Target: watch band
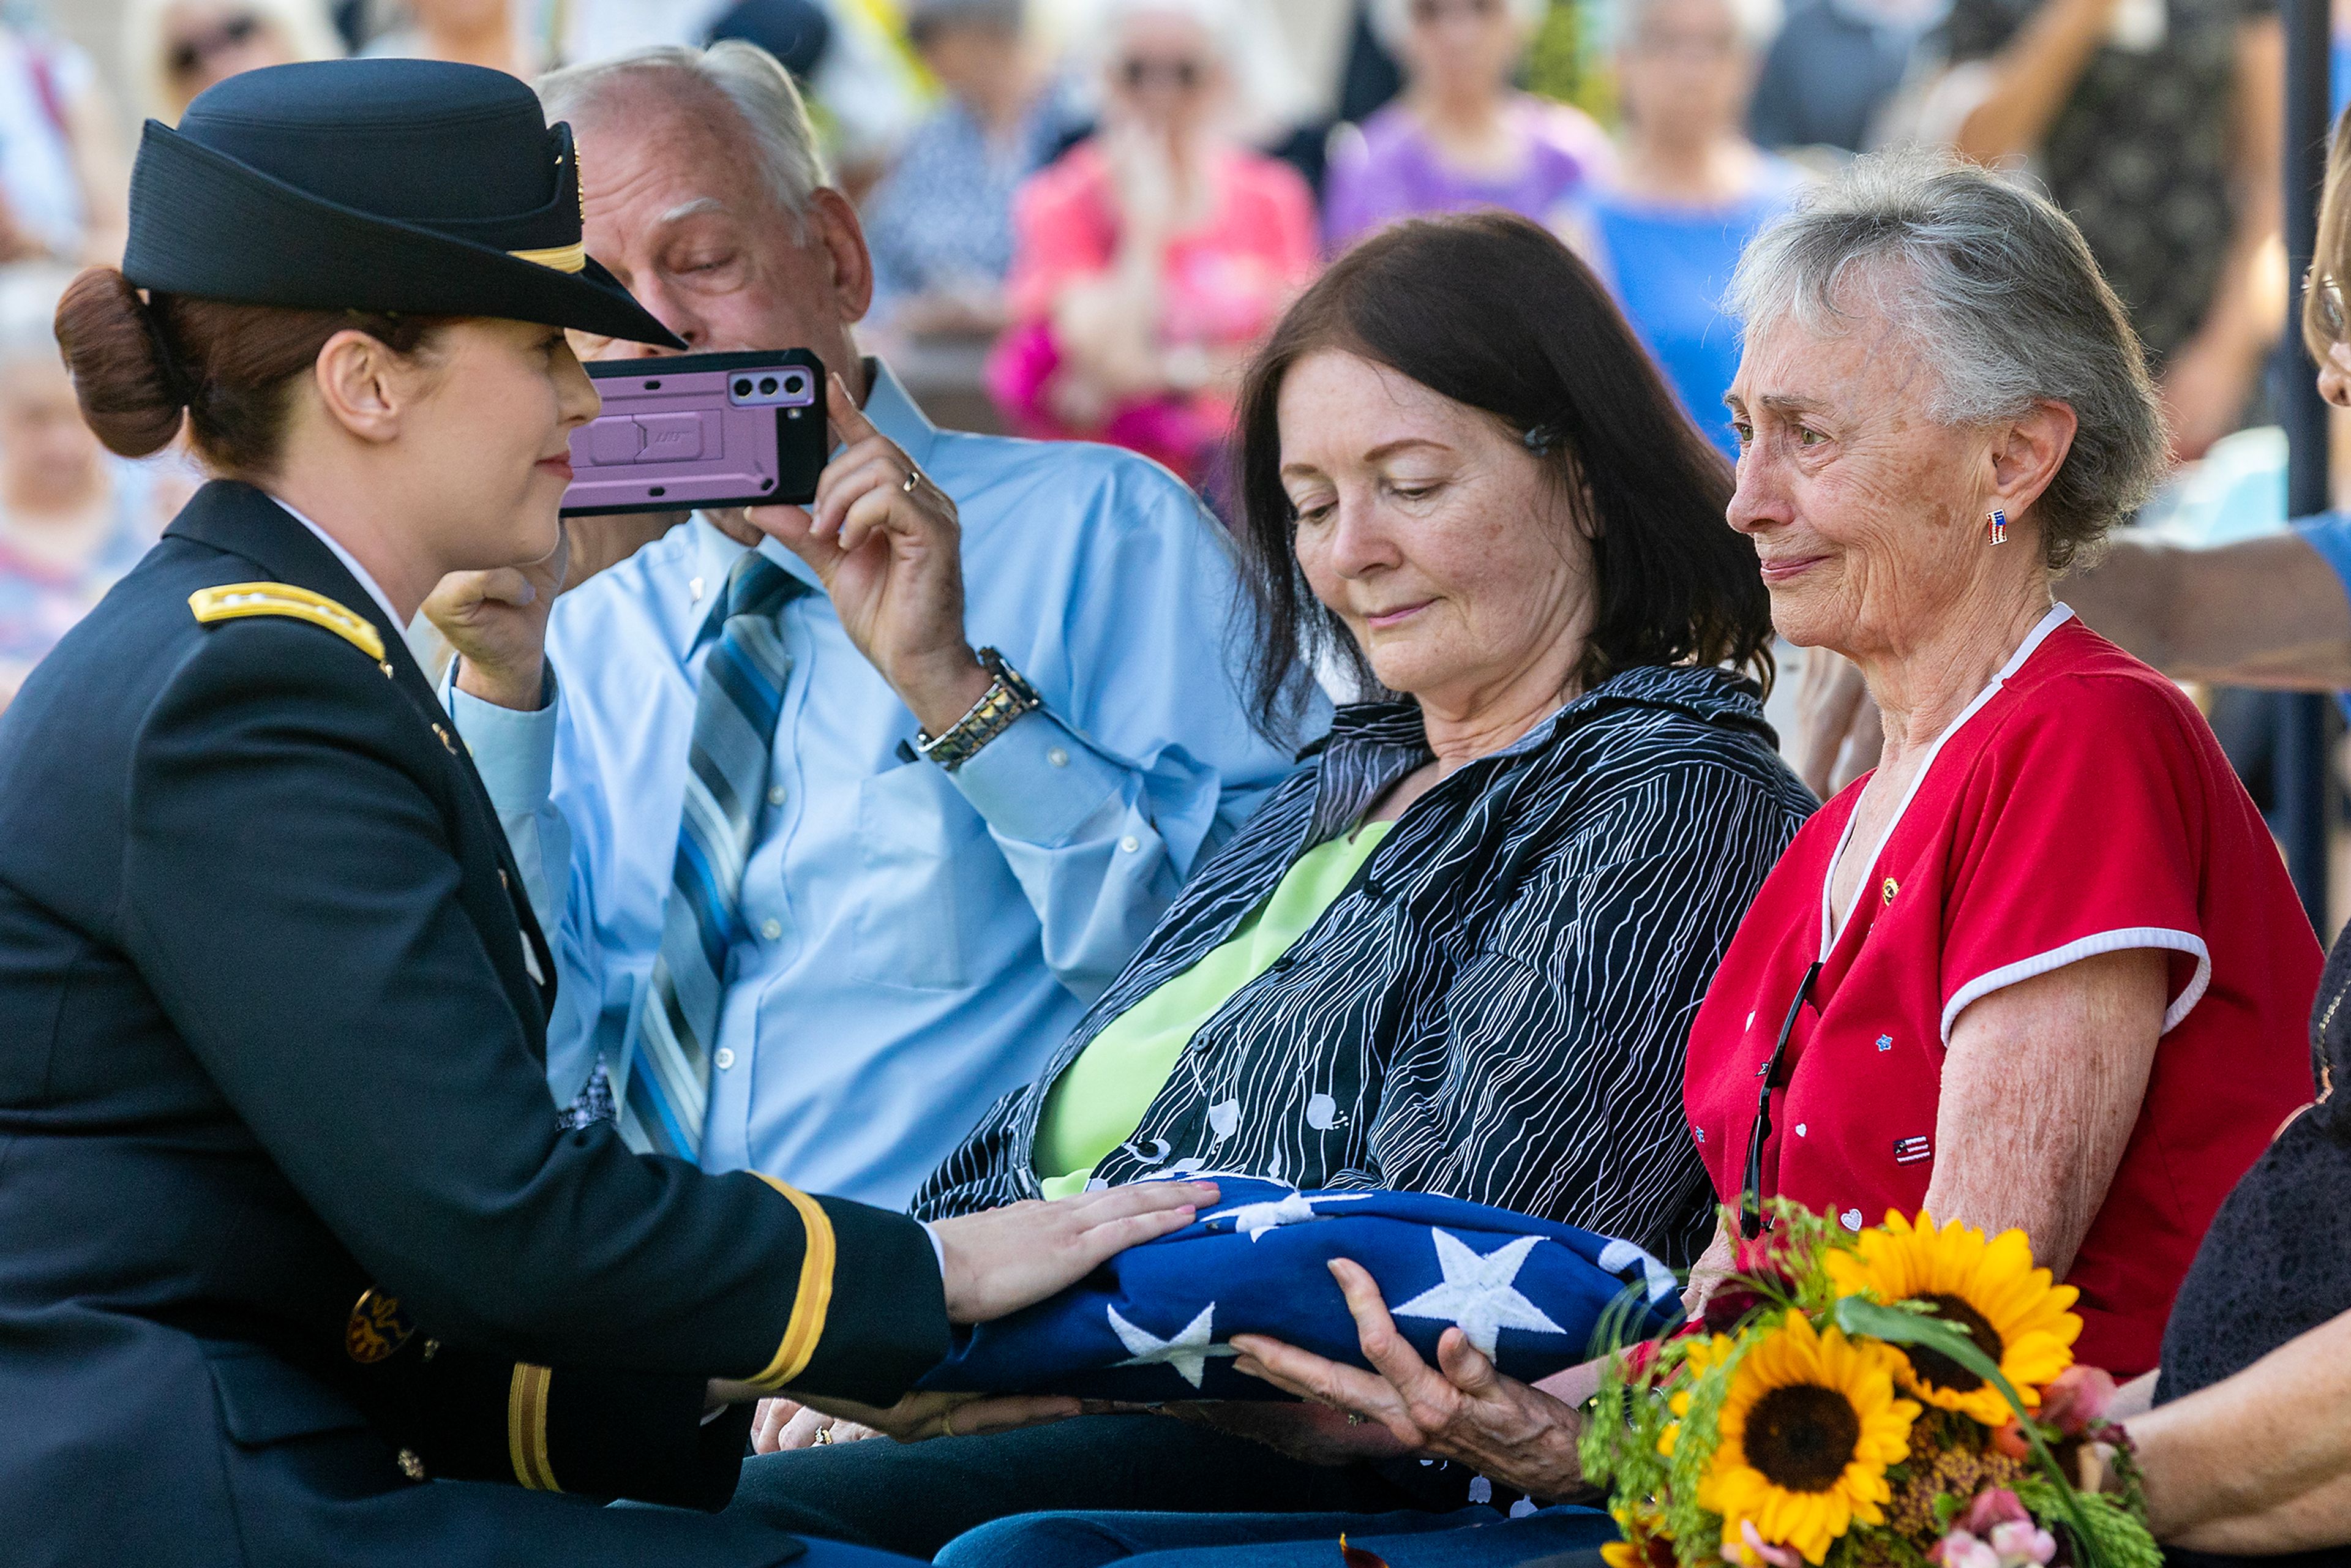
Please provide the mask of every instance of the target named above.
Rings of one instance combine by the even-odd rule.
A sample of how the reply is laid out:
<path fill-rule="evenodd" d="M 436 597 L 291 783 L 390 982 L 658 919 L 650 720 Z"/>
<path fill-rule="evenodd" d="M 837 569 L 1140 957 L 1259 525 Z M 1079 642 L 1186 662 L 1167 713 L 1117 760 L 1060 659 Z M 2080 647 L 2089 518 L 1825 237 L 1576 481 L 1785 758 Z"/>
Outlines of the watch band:
<path fill-rule="evenodd" d="M 1043 706 L 1040 697 L 1023 677 L 992 646 L 979 649 L 977 656 L 992 675 L 991 685 L 964 715 L 946 731 L 935 737 L 918 730 L 917 749 L 921 756 L 953 772 L 1023 716 Z"/>

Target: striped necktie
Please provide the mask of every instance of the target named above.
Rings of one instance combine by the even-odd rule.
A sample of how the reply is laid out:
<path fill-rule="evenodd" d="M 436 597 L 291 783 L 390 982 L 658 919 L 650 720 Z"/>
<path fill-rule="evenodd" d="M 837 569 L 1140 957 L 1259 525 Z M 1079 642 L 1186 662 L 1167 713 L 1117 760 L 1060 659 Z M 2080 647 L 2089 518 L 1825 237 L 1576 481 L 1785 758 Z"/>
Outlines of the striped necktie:
<path fill-rule="evenodd" d="M 740 883 L 762 809 L 789 657 L 783 645 L 776 614 L 788 600 L 807 590 L 799 580 L 755 550 L 737 562 L 711 619 L 721 626 L 701 674 L 679 835 L 659 949 L 628 1038 L 626 1068 L 617 1107 L 622 1134 L 632 1147 L 699 1163 L 711 1068 L 729 949 L 747 935 L 740 922 Z"/>

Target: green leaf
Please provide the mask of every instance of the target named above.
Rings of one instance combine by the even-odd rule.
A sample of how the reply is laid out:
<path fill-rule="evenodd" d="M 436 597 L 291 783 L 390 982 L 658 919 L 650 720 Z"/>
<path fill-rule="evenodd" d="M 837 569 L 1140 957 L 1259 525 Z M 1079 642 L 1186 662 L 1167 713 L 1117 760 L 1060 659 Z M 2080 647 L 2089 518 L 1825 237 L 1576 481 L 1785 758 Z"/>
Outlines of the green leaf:
<path fill-rule="evenodd" d="M 1858 1296 L 1847 1296 L 1837 1300 L 1832 1312 L 1837 1326 L 1849 1337 L 1870 1337 L 1898 1345 L 1918 1345 L 1943 1356 L 1994 1386 L 2010 1405 L 2040 1464 L 2052 1483 L 2052 1494 L 2075 1539 L 2082 1568 L 2128 1568 L 2127 1564 L 2115 1562 L 2108 1545 L 2094 1529 L 2082 1499 L 2048 1448 L 2022 1396 L 1991 1359 L 1960 1328 L 1924 1312 L 1884 1305 Z"/>

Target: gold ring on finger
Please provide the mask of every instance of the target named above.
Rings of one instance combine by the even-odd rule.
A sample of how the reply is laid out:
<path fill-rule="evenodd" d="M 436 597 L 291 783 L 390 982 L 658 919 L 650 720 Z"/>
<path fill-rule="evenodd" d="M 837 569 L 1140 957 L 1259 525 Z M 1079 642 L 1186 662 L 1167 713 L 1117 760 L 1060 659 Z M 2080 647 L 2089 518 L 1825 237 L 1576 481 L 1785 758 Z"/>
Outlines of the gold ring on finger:
<path fill-rule="evenodd" d="M 818 1429 L 814 1440 L 818 1446 L 829 1446 L 836 1441 L 831 1424 L 824 1427 Z"/>
<path fill-rule="evenodd" d="M 956 1431 L 955 1421 L 956 1407 L 951 1406 L 941 1415 L 941 1431 L 944 1436 L 953 1438 L 960 1435 Z"/>
<path fill-rule="evenodd" d="M 920 484 L 922 476 L 919 471 L 912 471 L 907 476 L 901 487 L 902 493 L 912 494 Z"/>

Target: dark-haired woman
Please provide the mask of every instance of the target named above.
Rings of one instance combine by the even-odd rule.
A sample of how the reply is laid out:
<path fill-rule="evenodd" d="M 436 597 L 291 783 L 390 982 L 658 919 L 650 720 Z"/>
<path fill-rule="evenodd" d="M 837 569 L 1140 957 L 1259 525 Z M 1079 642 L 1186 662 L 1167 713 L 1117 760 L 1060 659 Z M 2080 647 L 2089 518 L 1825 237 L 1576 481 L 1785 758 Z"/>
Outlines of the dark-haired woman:
<path fill-rule="evenodd" d="M 85 272 L 61 303 L 57 328 L 87 421 L 114 451 L 141 455 L 189 430 L 214 474 L 162 540 L 33 674 L 0 726 L 0 1538 L 18 1563 L 768 1564 L 799 1549 L 738 1522 L 677 1510 L 606 1511 L 557 1490 L 716 1508 L 732 1491 L 748 1416 L 724 1407 L 776 1386 L 888 1405 L 943 1353 L 951 1319 L 980 1320 L 1052 1293 L 1124 1244 L 1179 1226 L 1212 1188 L 1115 1194 L 935 1225 L 629 1151 L 609 1127 L 559 1134 L 540 1061 L 551 964 L 486 797 L 400 632 L 444 573 L 527 562 L 557 549 L 569 437 L 598 407 L 565 328 L 678 346 L 582 249 L 576 160 L 522 83 L 476 67 L 376 61 L 258 69 L 208 90 L 174 131 L 150 121 L 138 165 L 124 268 Z M 1071 1407 L 914 1398 L 867 1418 L 910 1437 Z M 820 1546 L 806 1560 L 845 1567 L 871 1554 Z"/>
<path fill-rule="evenodd" d="M 1038 1082 L 998 1103 L 916 1201 L 928 1217 L 1204 1166 L 1318 1186 L 1427 1190 L 1581 1224 L 1687 1263 L 1709 1233 L 1711 1200 L 1678 1113 L 1681 1050 L 1689 1019 L 1754 890 L 1813 804 L 1777 758 L 1747 670 L 1764 670 L 1764 594 L 1751 555 L 1723 523 L 1729 472 L 1682 413 L 1595 278 L 1542 228 L 1495 214 L 1402 225 L 1351 251 L 1292 308 L 1250 374 L 1242 402 L 1241 540 L 1259 601 L 1259 700 L 1277 710 L 1300 664 L 1335 654 L 1382 698 L 1342 709 L 1326 744 L 1199 873 Z M 1329 1469 L 1276 1456 L 1225 1430 L 1108 1416 L 925 1454 L 871 1443 L 754 1460 L 737 1504 L 817 1531 L 926 1555 L 963 1528 L 1028 1508 L 1459 1508 L 1471 1477 L 1410 1459 Z M 1324 1459 L 1397 1452 L 1378 1427 L 1328 1429 L 1301 1409 L 1217 1416 Z"/>

